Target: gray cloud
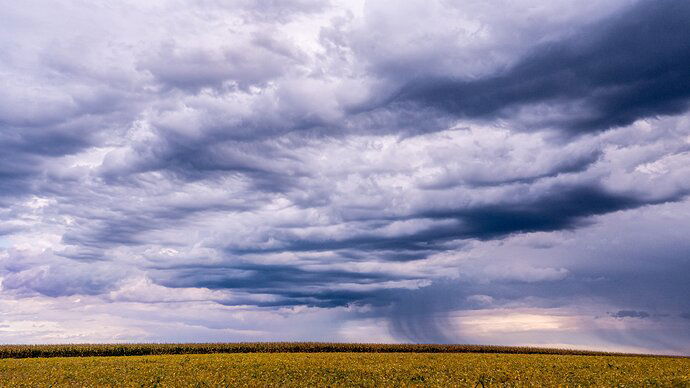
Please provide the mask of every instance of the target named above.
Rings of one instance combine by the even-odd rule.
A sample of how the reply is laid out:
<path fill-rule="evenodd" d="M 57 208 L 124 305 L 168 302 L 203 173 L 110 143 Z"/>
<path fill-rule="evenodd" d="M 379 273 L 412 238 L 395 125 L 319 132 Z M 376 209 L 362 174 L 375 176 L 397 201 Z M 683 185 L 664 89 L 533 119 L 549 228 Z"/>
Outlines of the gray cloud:
<path fill-rule="evenodd" d="M 648 313 L 643 311 L 627 310 L 621 310 L 619 311 L 614 313 L 610 313 L 610 315 L 616 318 L 647 318 L 651 315 Z"/>
<path fill-rule="evenodd" d="M 445 2 L 407 2 L 395 8 L 383 2 L 367 2 L 361 7 L 345 2 L 180 2 L 174 7 L 162 4 L 82 5 L 64 3 L 47 10 L 40 0 L 13 5 L 0 11 L 0 76 L 7 86 L 0 95 L 0 308 L 21 298 L 29 314 L 53 325 L 74 321 L 76 304 L 114 321 L 113 336 L 103 338 L 74 325 L 94 340 L 277 339 L 527 343 L 561 344 L 573 337 L 576 345 L 687 352 L 687 274 L 686 212 L 690 183 L 690 136 L 687 112 L 690 47 L 682 32 L 690 17 L 686 2 L 617 1 L 574 7 L 560 1 L 533 8 L 528 0 L 504 5 L 510 12 L 497 12 L 483 2 L 468 2 L 459 8 Z M 2 324 L 19 328 L 11 338 L 47 341 L 39 331 L 28 333 L 13 323 L 25 319 L 11 314 Z M 531 321 L 525 332 L 508 332 L 494 317 Z M 547 328 L 543 321 L 566 320 L 576 335 Z M 496 323 L 488 336 L 471 328 L 480 319 Z M 28 311 L 36 300 L 54 306 L 47 312 Z M 677 344 L 652 331 L 664 328 L 681 339 Z M 186 331 L 178 337 L 169 325 L 178 316 Z M 75 26 L 55 24 L 70 14 Z M 309 333 L 294 330 L 313 325 Z"/>
<path fill-rule="evenodd" d="M 604 21 L 586 27 L 562 40 L 543 44 L 501 73 L 472 80 L 441 78 L 415 80 L 404 86 L 392 101 L 413 102 L 413 107 L 431 107 L 441 109 L 458 116 L 490 119 L 506 118 L 531 105 L 546 104 L 558 108 L 552 113 L 545 109 L 535 121 L 537 126 L 550 126 L 577 133 L 595 131 L 629 124 L 640 118 L 682 113 L 688 106 L 687 64 L 690 57 L 690 43 L 682 35 L 690 13 L 690 7 L 684 2 L 662 1 L 657 2 L 642 2 L 628 11 Z"/>
<path fill-rule="evenodd" d="M 226 88 L 230 89 L 237 88 L 245 90 L 252 86 L 263 86 L 267 82 L 284 75 L 285 71 L 296 65 L 302 65 L 301 54 L 297 48 L 291 47 L 288 43 L 276 41 L 272 36 L 255 35 L 247 45 L 238 47 L 230 47 L 215 51 L 205 51 L 197 48 L 181 49 L 169 44 L 160 47 L 159 52 L 154 56 L 140 65 L 142 70 L 150 72 L 164 86 L 197 92 L 204 87 L 220 89 Z"/>

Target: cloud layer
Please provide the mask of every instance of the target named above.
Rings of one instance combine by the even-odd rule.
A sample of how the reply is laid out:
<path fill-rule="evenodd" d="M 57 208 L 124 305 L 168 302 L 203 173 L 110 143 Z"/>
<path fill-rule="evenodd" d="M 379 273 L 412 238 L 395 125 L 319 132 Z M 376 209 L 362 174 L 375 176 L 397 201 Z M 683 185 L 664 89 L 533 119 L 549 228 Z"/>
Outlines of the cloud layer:
<path fill-rule="evenodd" d="M 0 22 L 0 150 L 0 342 L 312 340 L 454 342 L 548 345 L 681 353 L 690 352 L 690 294 L 685 277 L 690 265 L 687 239 L 690 184 L 690 41 L 683 32 L 690 19 L 690 4 L 674 1 L 613 1 L 585 6 L 527 0 L 493 5 L 471 1 L 457 7 L 442 1 L 410 1 L 396 8 L 382 2 L 160 2 L 107 4 L 28 1 L 2 8 Z"/>

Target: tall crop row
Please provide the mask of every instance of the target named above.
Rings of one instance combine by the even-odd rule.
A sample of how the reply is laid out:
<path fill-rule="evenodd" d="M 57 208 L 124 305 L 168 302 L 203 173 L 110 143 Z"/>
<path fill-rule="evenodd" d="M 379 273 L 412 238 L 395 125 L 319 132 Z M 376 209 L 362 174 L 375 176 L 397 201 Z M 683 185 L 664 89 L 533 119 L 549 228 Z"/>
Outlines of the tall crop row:
<path fill-rule="evenodd" d="M 128 356 L 178 354 L 246 353 L 309 353 L 332 352 L 401 353 L 491 353 L 514 354 L 556 354 L 579 355 L 614 355 L 618 353 L 611 353 L 564 349 L 470 345 L 405 344 L 320 343 L 314 342 L 295 343 L 291 342 L 264 342 L 260 343 L 202 343 L 180 344 L 153 343 L 141 344 L 82 344 L 60 345 L 0 345 L 0 358 L 70 357 L 105 356 Z"/>

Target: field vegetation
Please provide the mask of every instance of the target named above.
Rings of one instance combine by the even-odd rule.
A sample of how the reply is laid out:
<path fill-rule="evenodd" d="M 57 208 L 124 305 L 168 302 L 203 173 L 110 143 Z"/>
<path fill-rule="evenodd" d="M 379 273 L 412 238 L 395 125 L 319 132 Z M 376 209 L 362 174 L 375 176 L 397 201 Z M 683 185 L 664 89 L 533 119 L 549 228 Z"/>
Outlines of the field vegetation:
<path fill-rule="evenodd" d="M 199 387 L 274 386 L 431 386 L 448 387 L 533 386 L 690 386 L 690 358 L 680 358 L 592 355 L 470 353 L 368 352 L 258 353 L 194 354 L 118 357 L 72 357 L 0 359 L 1 386 L 195 386 Z"/>
<path fill-rule="evenodd" d="M 305 342 L 301 343 L 291 342 L 263 342 L 261 343 L 221 343 L 159 344 L 154 343 L 144 344 L 83 344 L 61 345 L 0 345 L 0 358 L 66 357 L 113 356 L 132 356 L 155 355 L 234 353 L 319 353 L 323 352 L 334 353 L 346 352 L 351 353 L 481 353 L 526 354 L 581 355 L 642 355 L 567 349 L 474 345 L 374 344 Z"/>

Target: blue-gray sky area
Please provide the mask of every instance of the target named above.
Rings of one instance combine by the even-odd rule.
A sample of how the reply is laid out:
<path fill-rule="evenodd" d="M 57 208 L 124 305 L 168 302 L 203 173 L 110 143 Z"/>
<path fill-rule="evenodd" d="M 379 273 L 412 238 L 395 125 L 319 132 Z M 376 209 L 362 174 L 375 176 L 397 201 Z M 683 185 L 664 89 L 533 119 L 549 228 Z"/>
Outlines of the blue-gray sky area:
<path fill-rule="evenodd" d="M 0 14 L 0 343 L 321 340 L 325 341 L 516 344 L 690 355 L 690 0 L 547 1 L 543 0 L 257 1 L 124 1 L 26 0 L 3 4 Z"/>

